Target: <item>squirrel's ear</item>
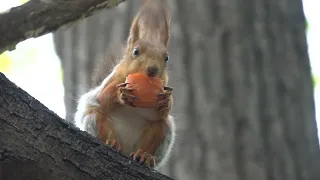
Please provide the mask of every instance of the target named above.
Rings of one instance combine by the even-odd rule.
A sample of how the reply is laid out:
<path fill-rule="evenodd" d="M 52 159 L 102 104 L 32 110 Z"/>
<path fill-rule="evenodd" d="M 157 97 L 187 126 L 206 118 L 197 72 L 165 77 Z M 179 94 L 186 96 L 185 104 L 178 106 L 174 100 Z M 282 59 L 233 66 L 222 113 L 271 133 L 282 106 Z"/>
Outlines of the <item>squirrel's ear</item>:
<path fill-rule="evenodd" d="M 158 24 L 159 22 L 159 39 L 162 44 L 166 47 L 168 47 L 169 42 L 170 38 L 170 29 L 171 15 L 169 13 L 169 7 L 167 5 L 167 1 L 163 1 L 163 5 L 162 8 L 164 9 L 159 9 L 159 13 L 158 11 L 160 17 L 154 19 L 159 19 Z"/>
<path fill-rule="evenodd" d="M 171 17 L 169 13 L 169 9 L 166 0 L 143 0 L 142 5 L 139 12 L 133 21 L 131 26 L 130 33 L 128 40 L 128 45 L 134 44 L 136 40 L 141 39 L 154 42 L 154 43 L 158 43 L 163 44 L 166 48 L 169 42 L 170 36 L 170 23 Z"/>
<path fill-rule="evenodd" d="M 139 39 L 139 32 L 138 21 L 137 16 L 133 21 L 131 26 L 129 36 L 127 41 L 128 45 L 128 46 L 133 45 L 136 41 L 137 40 Z"/>

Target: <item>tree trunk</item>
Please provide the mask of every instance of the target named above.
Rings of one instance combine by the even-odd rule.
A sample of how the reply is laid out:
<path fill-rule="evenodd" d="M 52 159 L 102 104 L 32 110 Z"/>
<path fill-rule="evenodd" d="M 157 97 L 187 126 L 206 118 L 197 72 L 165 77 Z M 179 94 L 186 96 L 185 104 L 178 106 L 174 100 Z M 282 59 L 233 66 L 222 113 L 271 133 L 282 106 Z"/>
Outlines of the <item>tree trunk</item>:
<path fill-rule="evenodd" d="M 0 180 L 83 180 L 108 179 L 121 180 L 125 179 L 132 180 L 134 179 L 167 180 L 171 179 L 167 177 L 138 164 L 116 152 L 87 133 L 75 128 L 72 124 L 65 122 L 55 114 L 35 99 L 9 81 L 1 72 L 0 75 L 0 172 Z"/>
<path fill-rule="evenodd" d="M 174 87 L 174 108 L 172 114 L 176 117 L 177 129 L 177 140 L 170 162 L 160 171 L 174 178 L 188 180 L 198 179 L 245 180 L 313 180 L 320 179 L 320 155 L 315 118 L 312 81 L 305 34 L 305 22 L 301 0 L 253 0 L 239 1 L 235 0 L 197 1 L 186 0 L 184 1 L 169 1 L 173 11 L 171 32 L 169 69 L 171 78 L 169 84 Z M 87 78 L 91 76 L 91 72 L 79 74 L 79 68 L 71 66 L 78 71 L 70 71 L 65 68 L 65 77 Z M 76 52 L 86 51 L 86 46 L 71 46 L 73 51 L 64 50 L 74 57 L 71 62 L 78 61 Z M 70 85 L 66 82 L 67 86 L 73 86 L 78 95 L 88 90 L 88 85 L 84 86 L 78 83 Z M 96 47 L 100 47 L 92 37 L 97 34 L 90 34 L 86 42 Z M 86 61 L 94 59 L 93 55 L 102 53 L 104 49 L 94 48 L 92 56 L 88 55 Z M 120 36 L 124 40 L 122 33 L 110 32 L 101 34 L 100 39 L 103 35 L 114 36 Z M 91 26 L 87 25 L 85 29 L 103 29 L 102 25 Z M 118 12 L 123 18 L 128 11 Z M 109 40 L 104 47 L 114 43 L 114 40 Z M 57 41 L 57 47 L 65 45 L 61 41 Z M 68 113 L 75 111 L 74 107 L 69 108 Z M 71 60 L 63 58 L 64 64 Z M 125 32 L 130 29 L 124 29 L 116 32 Z M 109 17 L 119 17 L 114 14 Z M 78 34 L 74 39 L 80 39 Z M 62 35 L 56 34 L 57 39 Z M 134 10 L 131 18 L 136 14 Z M 102 14 L 96 16 L 104 18 Z M 71 77 L 66 77 L 67 72 Z"/>

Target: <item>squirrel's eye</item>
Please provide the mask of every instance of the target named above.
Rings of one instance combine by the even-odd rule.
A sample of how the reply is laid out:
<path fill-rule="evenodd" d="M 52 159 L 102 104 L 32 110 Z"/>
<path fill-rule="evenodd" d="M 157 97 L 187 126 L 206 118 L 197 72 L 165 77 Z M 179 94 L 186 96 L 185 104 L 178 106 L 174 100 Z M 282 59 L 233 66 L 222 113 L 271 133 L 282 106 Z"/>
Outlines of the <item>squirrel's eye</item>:
<path fill-rule="evenodd" d="M 166 63 L 169 59 L 169 56 L 166 56 L 165 59 Z"/>
<path fill-rule="evenodd" d="M 140 52 L 139 51 L 137 48 L 134 48 L 133 53 L 134 56 L 138 56 Z"/>

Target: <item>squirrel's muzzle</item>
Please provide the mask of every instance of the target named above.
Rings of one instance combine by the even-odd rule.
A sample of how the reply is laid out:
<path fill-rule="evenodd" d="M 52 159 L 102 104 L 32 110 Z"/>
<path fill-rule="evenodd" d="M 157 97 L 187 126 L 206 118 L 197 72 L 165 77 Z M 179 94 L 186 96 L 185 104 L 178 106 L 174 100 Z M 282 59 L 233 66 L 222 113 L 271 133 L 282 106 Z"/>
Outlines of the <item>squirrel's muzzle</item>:
<path fill-rule="evenodd" d="M 149 77 L 153 77 L 157 76 L 158 72 L 159 72 L 159 68 L 156 66 L 149 66 L 147 70 L 147 74 Z"/>

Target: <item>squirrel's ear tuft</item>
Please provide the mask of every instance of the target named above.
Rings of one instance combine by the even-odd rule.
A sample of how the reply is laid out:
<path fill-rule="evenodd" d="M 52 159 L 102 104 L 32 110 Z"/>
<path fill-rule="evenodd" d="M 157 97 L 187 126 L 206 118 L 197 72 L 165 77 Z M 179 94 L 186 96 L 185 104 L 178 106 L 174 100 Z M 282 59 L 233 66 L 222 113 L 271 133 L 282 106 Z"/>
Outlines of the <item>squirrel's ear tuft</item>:
<path fill-rule="evenodd" d="M 139 39 L 139 32 L 138 21 L 137 16 L 133 21 L 131 25 L 129 36 L 127 42 L 128 40 L 127 44 L 128 42 L 128 46 L 132 46 L 136 41 L 137 40 Z"/>
<path fill-rule="evenodd" d="M 170 24 L 171 16 L 170 16 L 168 4 L 166 0 L 143 0 L 141 7 L 139 12 L 133 21 L 131 26 L 130 33 L 128 40 L 128 45 L 132 45 L 139 39 L 150 41 L 154 43 L 159 43 L 167 47 L 169 42 L 170 36 Z"/>

